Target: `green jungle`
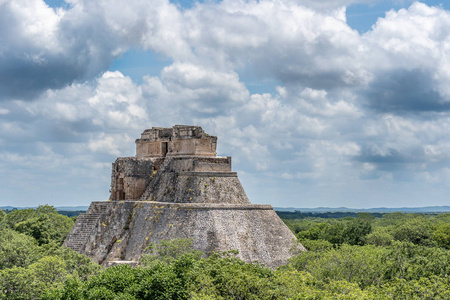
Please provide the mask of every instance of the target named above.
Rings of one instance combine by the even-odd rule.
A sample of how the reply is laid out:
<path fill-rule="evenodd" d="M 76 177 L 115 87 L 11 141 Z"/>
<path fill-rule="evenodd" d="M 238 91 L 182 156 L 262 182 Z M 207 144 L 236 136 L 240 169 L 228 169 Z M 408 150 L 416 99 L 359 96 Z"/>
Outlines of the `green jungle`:
<path fill-rule="evenodd" d="M 62 246 L 64 240 L 74 223 L 76 216 L 71 217 L 58 213 L 54 207 L 45 205 L 34 209 L 0 211 L 0 299 L 168 299 L 450 299 L 450 213 L 436 214 L 406 214 L 400 213 L 372 214 L 368 213 L 350 214 L 338 218 L 334 215 L 293 212 L 278 212 L 280 216 L 308 251 L 294 254 L 289 263 L 275 270 L 263 266 L 257 263 L 245 263 L 235 257 L 236 252 L 216 253 L 207 257 L 201 252 L 192 249 L 190 240 L 172 240 L 150 245 L 139 267 L 132 268 L 126 265 L 104 268 L 92 262 L 88 258 Z"/>

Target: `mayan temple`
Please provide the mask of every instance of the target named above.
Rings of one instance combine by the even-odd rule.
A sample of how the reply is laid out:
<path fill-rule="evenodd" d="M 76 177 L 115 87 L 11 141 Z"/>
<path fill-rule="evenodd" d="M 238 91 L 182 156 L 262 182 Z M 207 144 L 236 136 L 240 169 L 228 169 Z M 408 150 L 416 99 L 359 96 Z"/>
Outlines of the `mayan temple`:
<path fill-rule="evenodd" d="M 247 262 L 257 261 L 271 267 L 276 267 L 287 262 L 295 237 L 277 215 L 271 205 L 251 204 L 235 172 L 231 168 L 231 157 L 216 157 L 217 137 L 206 134 L 200 126 L 176 126 L 169 128 L 158 128 L 146 129 L 136 141 L 136 156 L 119 158 L 112 165 L 110 201 L 92 202 L 86 214 L 80 214 L 64 245 L 90 257 L 95 261 L 106 266 L 116 261 L 131 262 L 138 262 L 150 242 L 157 242 L 165 239 L 188 238 L 193 240 L 193 247 L 206 253 L 239 250 L 238 257 Z"/>

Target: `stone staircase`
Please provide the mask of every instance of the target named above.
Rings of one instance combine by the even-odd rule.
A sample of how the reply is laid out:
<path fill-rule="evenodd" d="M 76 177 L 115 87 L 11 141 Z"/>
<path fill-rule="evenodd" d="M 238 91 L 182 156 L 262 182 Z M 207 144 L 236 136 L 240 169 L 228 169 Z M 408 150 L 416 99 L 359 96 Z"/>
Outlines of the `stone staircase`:
<path fill-rule="evenodd" d="M 163 172 L 169 167 L 170 163 L 170 159 L 164 159 L 164 162 L 161 164 L 160 169 L 158 172 L 152 180 L 154 182 L 150 182 L 147 186 L 144 192 L 139 198 L 138 200 L 143 201 L 147 201 L 152 199 L 149 199 L 150 195 L 152 194 L 153 188 L 156 184 L 155 182 L 159 182 L 161 175 L 162 171 Z"/>
<path fill-rule="evenodd" d="M 139 200 L 143 201 L 147 201 L 151 193 L 151 189 L 148 185 L 146 189 L 144 192 L 140 197 Z"/>
<path fill-rule="evenodd" d="M 101 202 L 92 202 L 87 212 L 79 215 L 71 231 L 64 242 L 64 246 L 68 247 L 79 253 L 82 253 L 83 248 L 102 215 L 108 213 L 112 203 L 103 201 Z"/>

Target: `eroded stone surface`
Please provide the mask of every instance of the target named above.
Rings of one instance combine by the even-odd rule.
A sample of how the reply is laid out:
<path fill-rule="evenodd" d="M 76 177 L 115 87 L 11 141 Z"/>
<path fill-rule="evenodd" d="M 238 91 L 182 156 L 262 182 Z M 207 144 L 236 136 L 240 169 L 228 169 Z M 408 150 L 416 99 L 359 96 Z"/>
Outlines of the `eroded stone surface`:
<path fill-rule="evenodd" d="M 216 149 L 217 137 L 213 136 L 207 135 L 200 126 L 190 126 L 176 125 L 171 128 L 164 128 L 154 127 L 151 129 L 147 129 L 141 134 L 141 138 L 136 140 L 136 157 L 154 157 L 177 156 L 216 156 Z"/>

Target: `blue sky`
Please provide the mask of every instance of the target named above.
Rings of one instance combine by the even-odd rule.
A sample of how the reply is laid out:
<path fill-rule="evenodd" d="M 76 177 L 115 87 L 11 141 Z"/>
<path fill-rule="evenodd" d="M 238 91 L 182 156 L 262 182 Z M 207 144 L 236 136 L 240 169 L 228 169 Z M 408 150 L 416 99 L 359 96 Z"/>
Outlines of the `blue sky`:
<path fill-rule="evenodd" d="M 293 0 L 155 1 L 133 0 L 90 1 L 84 0 L 5 0 L 0 6 L 0 205 L 32 206 L 46 203 L 54 205 L 88 205 L 91 201 L 108 199 L 111 164 L 117 156 L 134 156 L 134 141 L 146 127 L 182 124 L 201 125 L 207 133 L 219 136 L 218 154 L 230 156 L 251 201 L 282 207 L 386 207 L 448 205 L 450 182 L 450 87 L 450 6 L 445 1 L 373 0 Z"/>

